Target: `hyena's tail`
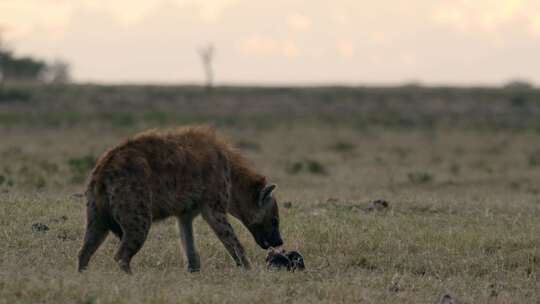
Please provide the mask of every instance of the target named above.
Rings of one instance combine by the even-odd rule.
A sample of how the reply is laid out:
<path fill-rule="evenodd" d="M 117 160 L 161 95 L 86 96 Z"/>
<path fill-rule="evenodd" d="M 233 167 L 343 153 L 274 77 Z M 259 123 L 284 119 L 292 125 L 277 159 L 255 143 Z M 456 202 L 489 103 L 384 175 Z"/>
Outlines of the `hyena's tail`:
<path fill-rule="evenodd" d="M 109 197 L 106 187 L 105 183 L 99 183 L 95 181 L 91 181 L 87 188 L 86 194 L 87 202 L 87 206 L 94 206 L 95 210 L 95 216 L 111 231 L 119 238 L 123 237 L 122 236 L 122 231 L 118 223 L 112 218 Z"/>
<path fill-rule="evenodd" d="M 87 266 L 92 256 L 103 242 L 105 239 L 110 229 L 110 226 L 104 216 L 100 207 L 102 196 L 97 192 L 94 184 L 90 183 L 85 194 L 86 194 L 87 203 L 86 214 L 86 229 L 83 243 L 78 255 L 78 271 L 80 272 L 87 268 Z"/>

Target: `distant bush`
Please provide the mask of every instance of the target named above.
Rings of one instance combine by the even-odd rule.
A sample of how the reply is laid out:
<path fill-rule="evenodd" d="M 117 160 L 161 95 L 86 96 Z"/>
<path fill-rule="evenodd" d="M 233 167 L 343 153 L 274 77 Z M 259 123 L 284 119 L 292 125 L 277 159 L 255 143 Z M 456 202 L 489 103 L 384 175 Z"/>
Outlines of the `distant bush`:
<path fill-rule="evenodd" d="M 307 171 L 310 173 L 315 174 L 319 174 L 326 175 L 327 173 L 327 171 L 324 165 L 321 163 L 317 161 L 313 160 L 308 160 L 306 161 Z"/>
<path fill-rule="evenodd" d="M 524 90 L 534 89 L 534 85 L 531 83 L 527 81 L 523 80 L 514 80 L 510 81 L 504 85 L 504 88 L 509 89 L 515 89 Z"/>
<path fill-rule="evenodd" d="M 515 93 L 517 94 L 513 94 L 509 99 L 510 102 L 513 106 L 518 107 L 522 107 L 526 105 L 527 103 L 527 97 L 525 94 L 519 93 Z"/>
<path fill-rule="evenodd" d="M 290 174 L 296 174 L 302 171 L 304 164 L 301 162 L 297 162 L 299 161 L 295 162 L 294 162 L 287 166 L 286 171 Z"/>
<path fill-rule="evenodd" d="M 504 85 L 504 88 L 508 90 L 510 95 L 508 98 L 512 106 L 520 108 L 526 106 L 528 102 L 532 97 L 531 92 L 535 88 L 533 84 L 527 81 L 523 80 L 513 80 Z"/>
<path fill-rule="evenodd" d="M 294 162 L 289 165 L 286 170 L 289 174 L 297 174 L 303 172 L 320 175 L 325 175 L 329 174 L 325 166 L 321 163 L 319 161 L 307 159 L 308 160 L 298 161 Z"/>
<path fill-rule="evenodd" d="M 19 90 L 13 89 L 4 88 L 0 87 L 0 103 L 4 102 L 21 101 L 26 101 L 30 99 L 30 95 L 28 92 Z"/>
<path fill-rule="evenodd" d="M 339 141 L 330 146 L 330 149 L 335 151 L 344 153 L 353 151 L 356 147 L 353 143 L 348 142 L 344 141 Z"/>
<path fill-rule="evenodd" d="M 70 81 L 70 65 L 65 61 L 58 59 L 52 62 L 48 63 L 43 60 L 29 56 L 18 56 L 11 50 L 2 45 L 2 37 L 0 37 L 0 84 L 5 81 L 16 82 L 31 82 L 62 83 L 66 83 Z"/>
<path fill-rule="evenodd" d="M 425 172 L 412 172 L 408 174 L 408 178 L 411 183 L 416 184 L 422 184 L 432 182 L 434 178 L 432 174 Z"/>
<path fill-rule="evenodd" d="M 29 57 L 16 57 L 11 51 L 4 49 L 0 48 L 0 58 L 2 77 L 3 80 L 18 81 L 38 81 L 45 70 L 47 65 L 44 61 L 39 60 Z"/>

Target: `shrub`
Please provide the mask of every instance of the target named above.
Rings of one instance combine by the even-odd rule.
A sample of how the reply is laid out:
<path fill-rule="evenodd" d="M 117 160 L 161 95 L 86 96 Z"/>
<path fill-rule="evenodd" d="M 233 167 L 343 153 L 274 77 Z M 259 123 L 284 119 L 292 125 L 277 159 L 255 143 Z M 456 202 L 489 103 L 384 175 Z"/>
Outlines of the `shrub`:
<path fill-rule="evenodd" d="M 303 170 L 303 164 L 304 163 L 296 161 L 298 162 L 294 162 L 288 166 L 286 170 L 289 174 L 296 174 Z"/>
<path fill-rule="evenodd" d="M 408 178 L 411 183 L 416 184 L 422 184 L 431 182 L 434 178 L 430 173 L 424 172 L 412 172 L 408 174 Z"/>
<path fill-rule="evenodd" d="M 308 160 L 306 161 L 307 171 L 310 173 L 315 174 L 319 174 L 326 175 L 327 173 L 327 171 L 323 164 L 317 161 L 313 160 Z"/>
<path fill-rule="evenodd" d="M 330 149 L 335 151 L 344 153 L 353 151 L 356 147 L 353 143 L 342 141 L 340 141 L 330 146 Z"/>
<path fill-rule="evenodd" d="M 308 160 L 298 161 L 294 162 L 289 165 L 286 170 L 289 174 L 297 174 L 303 172 L 320 175 L 325 175 L 329 174 L 325 166 L 321 163 L 319 161 L 307 159 Z"/>

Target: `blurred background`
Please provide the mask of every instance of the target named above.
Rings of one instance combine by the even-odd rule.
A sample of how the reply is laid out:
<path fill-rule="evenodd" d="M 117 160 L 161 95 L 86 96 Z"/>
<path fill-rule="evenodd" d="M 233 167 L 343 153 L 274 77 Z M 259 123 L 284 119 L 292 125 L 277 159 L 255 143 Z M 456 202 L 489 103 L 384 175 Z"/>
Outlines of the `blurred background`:
<path fill-rule="evenodd" d="M 69 66 L 69 79 L 75 82 L 120 83 L 196 84 L 205 81 L 206 72 L 201 65 L 201 51 L 212 48 L 211 63 L 215 84 L 288 85 L 343 85 L 420 83 L 430 85 L 499 85 L 515 80 L 540 83 L 540 2 L 532 0 L 466 0 L 362 1 L 348 0 L 324 1 L 170 0 L 119 0 L 115 1 L 95 0 L 1 0 L 0 5 L 0 24 L 5 78 L 28 78 L 37 71 L 43 81 L 66 80 L 54 75 Z M 19 72 L 12 71 L 11 62 L 24 56 L 47 63 L 48 73 L 37 65 L 21 65 Z"/>
<path fill-rule="evenodd" d="M 161 0 L 156 1 L 50 0 L 1 0 L 0 5 L 0 129 L 5 161 L 15 156 L 22 167 L 17 170 L 6 165 L 1 176 L 13 176 L 15 171 L 26 177 L 10 184 L 33 188 L 36 183 L 43 188 L 46 172 L 31 172 L 30 159 L 57 157 L 55 166 L 44 166 L 58 171 L 56 185 L 67 189 L 80 186 L 99 155 L 122 138 L 148 128 L 170 128 L 190 124 L 212 124 L 229 136 L 256 161 L 288 182 L 299 181 L 294 172 L 310 167 L 317 172 L 329 172 L 324 161 L 328 148 L 346 151 L 364 151 L 363 166 L 384 163 L 379 147 L 367 152 L 366 146 L 380 147 L 379 140 L 398 145 L 397 139 L 424 134 L 420 139 L 398 140 L 399 151 L 423 143 L 426 153 L 471 141 L 487 149 L 499 150 L 518 134 L 540 133 L 540 91 L 536 86 L 540 81 L 540 2 L 529 0 L 378 1 L 329 1 Z M 536 165 L 537 149 L 531 145 L 523 154 L 526 162 Z M 351 164 L 361 159 L 345 154 L 343 171 L 350 175 Z M 325 182 L 307 174 L 305 182 L 317 184 Z M 395 171 L 376 172 L 386 176 L 393 184 Z M 388 186 L 373 179 L 372 184 L 384 190 Z M 408 180 L 406 172 L 395 178 Z M 493 168 L 486 168 L 488 175 L 495 174 Z M 29 152 L 29 159 L 17 159 Z"/>
<path fill-rule="evenodd" d="M 540 91 L 536 86 L 540 81 L 540 2 L 529 0 L 426 1 L 296 1 L 192 0 L 126 1 L 2 0 L 0 4 L 0 127 L 4 160 L 13 159 L 12 165 L 0 166 L 4 187 L 8 184 L 40 189 L 51 183 L 69 190 L 81 186 L 99 154 L 122 138 L 149 128 L 167 129 L 189 124 L 213 124 L 278 180 L 315 186 L 308 194 L 316 199 L 322 183 L 336 191 L 335 184 L 326 184 L 331 171 L 342 173 L 351 184 L 346 197 L 361 193 L 357 179 L 383 191 L 398 181 L 408 182 L 408 169 L 424 165 L 410 159 L 411 149 L 418 148 L 419 159 L 442 159 L 433 151 L 465 150 L 464 145 L 492 146 L 497 152 L 514 140 L 525 143 L 540 131 Z M 531 145 L 518 153 L 528 165 L 536 166 L 540 148 Z M 395 152 L 408 161 L 400 174 L 398 164 L 385 160 L 381 153 L 387 148 Z M 456 158 L 451 156 L 440 182 L 455 182 Z M 482 159 L 472 167 L 489 177 L 499 173 Z M 330 171 L 332 163 L 334 149 L 342 166 Z M 31 164 L 32 160 L 48 159 L 45 166 Z M 305 176 L 295 174 L 306 170 L 316 172 Z M 370 177 L 367 182 L 360 176 L 367 173 Z M 356 163 L 360 172 L 350 171 Z M 374 169 L 380 165 L 386 166 L 384 171 Z M 479 158 L 484 152 L 473 149 Z"/>

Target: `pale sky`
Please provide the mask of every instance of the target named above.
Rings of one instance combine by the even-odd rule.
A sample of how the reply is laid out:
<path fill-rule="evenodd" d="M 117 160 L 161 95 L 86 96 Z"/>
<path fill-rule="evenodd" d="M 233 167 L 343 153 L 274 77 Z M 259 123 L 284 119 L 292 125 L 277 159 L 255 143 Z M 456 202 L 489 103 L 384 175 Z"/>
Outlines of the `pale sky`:
<path fill-rule="evenodd" d="M 352 0 L 266 0 L 5 0 L 0 0 L 0 26 L 9 45 L 21 54 L 32 54 L 46 59 L 63 58 L 72 63 L 74 80 L 111 83 L 132 82 L 171 83 L 200 82 L 205 78 L 196 49 L 211 42 L 216 46 L 215 70 L 217 83 L 242 84 L 393 84 L 403 82 L 419 82 L 429 84 L 500 84 L 512 79 L 524 79 L 540 85 L 540 0 L 384 0 L 374 1 Z"/>

